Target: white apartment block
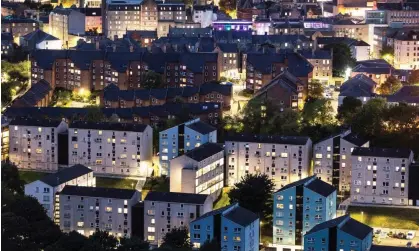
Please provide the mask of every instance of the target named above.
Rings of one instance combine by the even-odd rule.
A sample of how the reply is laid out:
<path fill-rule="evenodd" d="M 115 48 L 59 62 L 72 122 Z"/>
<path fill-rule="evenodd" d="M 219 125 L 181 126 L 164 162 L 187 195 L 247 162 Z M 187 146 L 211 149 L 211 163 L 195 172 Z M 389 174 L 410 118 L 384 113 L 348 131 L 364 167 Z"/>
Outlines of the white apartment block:
<path fill-rule="evenodd" d="M 412 32 L 404 32 L 397 35 L 394 39 L 394 68 L 399 69 L 411 70 L 419 68 L 419 32 L 410 31 Z"/>
<path fill-rule="evenodd" d="M 206 143 L 206 144 L 187 152 L 183 155 L 171 160 L 170 161 L 171 170 L 170 181 L 170 191 L 175 192 L 192 193 L 213 195 L 215 199 L 219 195 L 224 184 L 224 148 L 216 143 Z"/>
<path fill-rule="evenodd" d="M 227 180 L 228 186 L 232 186 L 241 180 L 241 178 L 247 174 L 253 174 L 260 173 L 268 175 L 274 182 L 278 189 L 292 182 L 298 181 L 311 175 L 309 169 L 311 160 L 312 142 L 309 137 L 283 136 L 243 135 L 236 135 L 234 136 L 227 136 L 225 144 L 225 149 L 227 162 L 226 169 L 228 173 Z"/>
<path fill-rule="evenodd" d="M 60 192 L 66 185 L 87 186 L 95 187 L 96 181 L 92 170 L 82 165 L 78 165 L 62 169 L 56 173 L 45 176 L 40 179 L 25 185 L 24 188 L 25 195 L 35 197 L 39 202 L 45 209 L 48 216 L 53 219 L 55 207 L 54 206 L 54 201 L 56 193 Z"/>
<path fill-rule="evenodd" d="M 351 197 L 352 203 L 386 204 L 399 205 L 409 205 L 408 197 L 409 175 L 409 167 L 413 160 L 413 152 L 407 149 L 389 148 L 374 148 L 355 148 L 352 154 L 352 174 Z"/>
<path fill-rule="evenodd" d="M 55 221 L 62 231 L 67 232 L 76 231 L 85 236 L 91 235 L 96 231 L 106 231 L 117 237 L 130 237 L 132 229 L 132 207 L 140 201 L 142 195 L 136 190 L 95 187 L 67 186 L 57 195 L 59 206 L 59 219 Z"/>
<path fill-rule="evenodd" d="M 20 169 L 24 169 L 41 171 L 52 172 L 58 170 L 58 134 L 61 133 L 66 132 L 68 127 L 67 123 L 63 121 L 40 120 L 32 119 L 15 119 L 9 123 L 9 156 L 10 162 L 16 165 Z"/>
<path fill-rule="evenodd" d="M 151 165 L 152 155 L 152 138 L 153 134 L 151 126 L 140 124 L 108 123 L 100 123 L 75 121 L 70 124 L 68 134 L 68 153 L 70 165 L 79 164 L 85 165 L 92 169 L 97 174 L 104 174 L 126 176 L 134 176 L 147 177 L 152 175 L 152 169 Z"/>
<path fill-rule="evenodd" d="M 144 238 L 153 246 L 161 246 L 163 238 L 165 234 L 175 227 L 188 227 L 190 222 L 204 214 L 212 210 L 213 202 L 212 198 L 210 196 L 201 194 L 177 193 L 167 192 L 158 192 L 150 191 L 144 199 Z"/>
<path fill-rule="evenodd" d="M 324 139 L 313 145 L 313 151 L 314 173 L 320 179 L 334 186 L 339 192 L 350 192 L 351 180 L 352 163 L 351 158 L 352 152 L 355 147 L 369 147 L 369 142 L 358 135 L 349 130 L 339 134 L 333 135 L 325 139 Z"/>

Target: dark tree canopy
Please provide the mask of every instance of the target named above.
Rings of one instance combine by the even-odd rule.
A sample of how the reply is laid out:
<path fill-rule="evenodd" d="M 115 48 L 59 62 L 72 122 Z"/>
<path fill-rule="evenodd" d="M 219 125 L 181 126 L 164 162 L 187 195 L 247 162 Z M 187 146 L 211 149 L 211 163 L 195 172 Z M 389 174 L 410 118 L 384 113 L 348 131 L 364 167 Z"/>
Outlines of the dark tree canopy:
<path fill-rule="evenodd" d="M 153 71 L 148 71 L 145 75 L 143 80 L 141 84 L 141 87 L 145 89 L 163 88 L 164 86 L 163 80 L 161 74 L 157 73 Z"/>
<path fill-rule="evenodd" d="M 324 88 L 324 86 L 317 80 L 313 80 L 310 84 L 309 82 L 308 91 L 308 95 L 311 99 L 312 98 L 318 99 L 323 98 Z"/>
<path fill-rule="evenodd" d="M 173 227 L 170 232 L 167 232 L 163 238 L 163 242 L 162 247 L 177 249 L 181 248 L 185 248 L 190 249 L 192 246 L 189 237 L 189 233 L 187 228 L 185 227 L 178 227 L 180 228 Z"/>
<path fill-rule="evenodd" d="M 342 124 L 346 125 L 350 125 L 356 115 L 360 111 L 362 107 L 362 103 L 359 99 L 352 97 L 345 97 L 343 100 L 342 104 L 338 107 L 338 113 L 337 118 Z"/>
<path fill-rule="evenodd" d="M 408 83 L 410 84 L 419 85 L 419 70 L 413 70 L 410 75 L 408 79 Z"/>
<path fill-rule="evenodd" d="M 205 243 L 200 247 L 199 251 L 221 251 L 221 246 L 220 242 L 215 239 L 210 240 L 212 241 L 205 241 Z"/>
<path fill-rule="evenodd" d="M 388 95 L 393 94 L 399 90 L 402 86 L 401 82 L 397 78 L 393 76 L 389 76 L 383 84 L 382 84 L 377 88 L 379 93 L 382 95 Z"/>
<path fill-rule="evenodd" d="M 83 247 L 81 250 L 82 251 L 98 250 L 103 251 L 111 251 L 116 249 L 118 242 L 118 240 L 113 236 L 109 235 L 109 233 L 105 231 L 96 231 L 96 232 L 89 236 L 87 243 Z"/>
<path fill-rule="evenodd" d="M 303 124 L 311 126 L 316 125 L 330 125 L 334 123 L 333 110 L 333 109 L 329 100 L 321 98 L 322 99 L 311 99 L 307 100 L 304 106 L 302 113 Z"/>
<path fill-rule="evenodd" d="M 327 45 L 323 48 L 328 49 L 332 49 L 333 51 L 333 76 L 338 76 L 342 77 L 345 76 L 345 73 L 347 69 L 348 68 L 352 69 L 355 65 L 356 64 L 356 60 L 352 57 L 350 48 L 346 44 L 342 44 L 341 43 L 337 44 L 333 44 Z"/>
<path fill-rule="evenodd" d="M 130 238 L 124 238 L 120 239 L 120 245 L 117 249 L 117 251 L 148 251 L 149 249 L 149 243 L 137 237 L 134 236 Z"/>
<path fill-rule="evenodd" d="M 7 187 L 13 192 L 18 194 L 23 195 L 24 191 L 24 182 L 20 180 L 19 174 L 18 170 L 16 166 L 9 163 L 3 163 L 1 166 L 1 175 L 2 179 L 1 180 L 3 184 Z"/>

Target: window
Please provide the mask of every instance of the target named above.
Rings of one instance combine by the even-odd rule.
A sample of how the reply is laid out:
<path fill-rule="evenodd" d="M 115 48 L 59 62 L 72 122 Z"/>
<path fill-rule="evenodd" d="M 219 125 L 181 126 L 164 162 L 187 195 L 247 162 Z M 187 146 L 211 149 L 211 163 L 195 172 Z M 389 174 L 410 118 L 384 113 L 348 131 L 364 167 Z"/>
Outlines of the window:
<path fill-rule="evenodd" d="M 322 158 L 322 154 L 318 154 L 318 153 L 314 156 L 318 159 L 321 159 Z"/>
<path fill-rule="evenodd" d="M 283 158 L 287 158 L 288 157 L 288 153 L 283 152 L 282 154 L 281 152 L 281 157 Z"/>
<path fill-rule="evenodd" d="M 155 232 L 155 228 L 153 227 L 148 227 L 148 232 L 150 232 L 154 233 Z"/>
<path fill-rule="evenodd" d="M 44 188 L 44 193 L 49 193 L 50 192 L 50 188 Z"/>
<path fill-rule="evenodd" d="M 105 211 L 106 209 L 106 212 L 112 212 L 112 207 L 106 207 Z"/>
<path fill-rule="evenodd" d="M 194 225 L 194 230 L 200 230 L 200 225 Z"/>
<path fill-rule="evenodd" d="M 155 240 L 155 236 L 149 235 L 148 238 L 149 241 L 154 241 Z"/>

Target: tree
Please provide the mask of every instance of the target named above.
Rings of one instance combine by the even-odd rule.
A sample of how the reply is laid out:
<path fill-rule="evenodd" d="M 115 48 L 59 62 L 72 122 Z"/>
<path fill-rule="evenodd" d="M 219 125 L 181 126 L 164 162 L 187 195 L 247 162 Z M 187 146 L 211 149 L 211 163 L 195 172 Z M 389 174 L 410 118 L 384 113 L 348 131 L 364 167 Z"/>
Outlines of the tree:
<path fill-rule="evenodd" d="M 383 110 L 383 119 L 385 122 L 384 124 L 387 131 L 396 132 L 406 132 L 407 134 L 414 133 L 414 130 L 416 130 L 416 133 L 419 133 L 419 107 L 406 105 L 407 104 L 402 104 L 398 105 L 392 106 Z"/>
<path fill-rule="evenodd" d="M 311 125 L 309 126 L 318 125 L 327 125 L 334 124 L 333 109 L 329 100 L 323 99 L 309 99 L 305 104 L 302 113 L 302 120 L 304 125 Z"/>
<path fill-rule="evenodd" d="M 386 100 L 380 98 L 376 98 L 370 100 L 364 105 L 359 113 L 355 117 L 354 115 L 353 121 L 351 127 L 353 131 L 361 134 L 366 136 L 379 135 L 383 132 L 383 120 L 382 120 L 386 107 Z"/>
<path fill-rule="evenodd" d="M 18 170 L 16 166 L 8 163 L 3 163 L 2 166 L 1 179 L 2 183 L 10 189 L 13 193 L 17 193 L 18 194 L 23 195 L 24 191 L 24 182 L 20 180 Z"/>
<path fill-rule="evenodd" d="M 142 88 L 146 89 L 163 88 L 164 86 L 161 74 L 157 73 L 153 71 L 149 71 L 145 74 L 144 79 L 141 85 Z"/>
<path fill-rule="evenodd" d="M 200 247 L 199 251 L 221 251 L 221 245 L 219 241 L 214 238 L 210 241 L 205 241 L 203 245 Z"/>
<path fill-rule="evenodd" d="M 323 48 L 328 49 L 332 49 L 333 51 L 333 76 L 337 76 L 344 77 L 345 73 L 348 68 L 352 69 L 355 65 L 356 61 L 352 56 L 350 48 L 345 44 L 340 43 L 336 44 L 333 44 L 327 45 Z"/>
<path fill-rule="evenodd" d="M 86 246 L 87 239 L 86 237 L 82 235 L 75 231 L 71 231 L 70 233 L 63 233 L 61 237 L 58 241 L 51 245 L 46 248 L 45 251 L 59 251 L 64 250 L 62 251 L 69 250 L 81 250 L 81 249 L 85 244 Z"/>
<path fill-rule="evenodd" d="M 91 122 L 101 122 L 105 120 L 105 116 L 102 111 L 101 108 L 94 106 L 87 106 L 88 109 L 85 120 Z"/>
<path fill-rule="evenodd" d="M 165 247 L 175 249 L 182 248 L 186 248 L 190 249 L 192 246 L 190 242 L 188 230 L 186 227 L 178 227 L 180 228 L 173 227 L 170 232 L 167 232 L 163 238 L 163 242 L 162 246 Z"/>
<path fill-rule="evenodd" d="M 30 238 L 30 229 L 29 224 L 25 218 L 21 216 L 17 216 L 17 215 L 11 212 L 6 212 L 1 214 L 2 237 L 2 241 L 1 245 L 3 250 L 15 251 L 26 250 L 36 250 L 33 242 Z"/>
<path fill-rule="evenodd" d="M 419 70 L 412 70 L 410 75 L 408 79 L 408 83 L 414 85 L 419 85 Z"/>
<path fill-rule="evenodd" d="M 274 182 L 265 174 L 259 174 L 250 175 L 248 174 L 242 178 L 240 182 L 236 183 L 234 187 L 230 190 L 228 194 L 230 199 L 230 203 L 234 203 L 238 202 L 240 206 L 241 206 L 259 215 L 263 220 L 268 221 L 272 221 L 272 210 L 273 202 L 272 197 L 275 186 Z"/>
<path fill-rule="evenodd" d="M 120 239 L 120 245 L 117 249 L 117 251 L 147 251 L 151 248 L 149 248 L 149 243 L 135 236 L 130 237 L 132 238 L 124 238 Z"/>
<path fill-rule="evenodd" d="M 116 249 L 117 247 L 118 241 L 114 236 L 110 235 L 109 234 L 108 232 L 104 231 L 96 231 L 95 233 L 89 236 L 88 240 L 84 246 L 79 250 L 84 251 L 89 251 L 93 250 L 104 251 L 111 251 Z"/>
<path fill-rule="evenodd" d="M 393 64 L 394 62 L 394 48 L 390 46 L 383 46 L 382 50 L 380 50 L 380 57 L 388 62 L 388 63 Z"/>
<path fill-rule="evenodd" d="M 402 86 L 401 82 L 396 78 L 393 76 L 389 76 L 384 83 L 379 86 L 378 88 L 378 92 L 383 95 L 388 95 L 393 94 L 401 88 Z"/>
<path fill-rule="evenodd" d="M 263 133 L 271 134 L 292 135 L 296 135 L 300 130 L 300 114 L 296 111 L 289 108 L 285 108 L 282 112 L 279 111 L 269 118 L 266 125 L 266 130 L 262 130 Z"/>
<path fill-rule="evenodd" d="M 360 111 L 362 107 L 362 101 L 356 98 L 352 97 L 345 97 L 343 100 L 342 104 L 338 107 L 338 111 L 337 118 L 341 123 L 341 124 L 348 125 L 352 124 L 352 122 L 354 118 Z"/>
<path fill-rule="evenodd" d="M 219 6 L 221 10 L 227 12 L 225 13 L 230 13 L 236 10 L 236 0 L 220 0 L 219 2 Z"/>
<path fill-rule="evenodd" d="M 324 88 L 322 84 L 317 80 L 313 80 L 308 86 L 308 95 L 311 99 L 312 98 L 318 99 L 323 98 Z"/>

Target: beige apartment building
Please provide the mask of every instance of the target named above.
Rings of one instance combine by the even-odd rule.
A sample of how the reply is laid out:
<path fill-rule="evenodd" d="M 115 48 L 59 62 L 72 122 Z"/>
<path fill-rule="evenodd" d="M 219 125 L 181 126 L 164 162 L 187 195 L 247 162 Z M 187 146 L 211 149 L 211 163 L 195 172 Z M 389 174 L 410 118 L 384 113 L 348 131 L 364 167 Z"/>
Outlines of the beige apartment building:
<path fill-rule="evenodd" d="M 239 135 L 227 137 L 225 142 L 227 182 L 228 186 L 232 186 L 241 180 L 241 178 L 247 174 L 255 174 L 260 173 L 265 174 L 273 180 L 278 189 L 292 182 L 298 181 L 311 175 L 309 167 L 311 159 L 312 143 L 309 137 L 286 136 Z"/>
<path fill-rule="evenodd" d="M 160 192 L 150 191 L 144 199 L 144 238 L 153 246 L 161 246 L 163 238 L 165 234 L 175 227 L 188 227 L 190 222 L 198 218 L 204 214 L 212 210 L 213 200 L 210 195 L 184 193 L 164 192 Z"/>
<path fill-rule="evenodd" d="M 53 36 L 61 40 L 63 44 L 63 47 L 68 49 L 70 47 L 75 46 L 74 42 L 77 42 L 77 36 L 85 34 L 85 14 L 84 14 L 77 10 L 73 9 L 55 8 L 49 15 L 49 33 Z"/>
<path fill-rule="evenodd" d="M 58 134 L 61 133 L 66 132 L 68 127 L 67 123 L 63 121 L 40 120 L 32 119 L 15 119 L 10 122 L 9 127 L 9 137 L 10 141 L 9 148 L 9 156 L 10 162 L 16 165 L 20 169 L 47 171 L 52 172 L 58 170 Z"/>
<path fill-rule="evenodd" d="M 111 3 L 107 5 L 105 16 L 104 27 L 104 31 L 109 39 L 122 38 L 125 34 L 127 30 L 141 30 L 141 25 L 140 4 L 138 3 L 122 2 L 124 3 Z"/>
<path fill-rule="evenodd" d="M 399 69 L 410 70 L 419 68 L 419 31 L 409 31 L 407 32 L 398 33 L 396 37 L 395 36 L 393 41 L 394 48 L 394 68 Z"/>
<path fill-rule="evenodd" d="M 352 38 L 357 40 L 361 40 L 368 43 L 370 42 L 370 34 L 371 32 L 371 37 L 372 39 L 373 31 L 372 27 L 368 24 L 357 24 L 353 22 L 350 20 L 342 20 L 332 26 L 336 37 L 345 37 Z"/>
<path fill-rule="evenodd" d="M 362 148 L 356 147 L 352 153 L 352 174 L 351 197 L 352 203 L 384 204 L 399 205 L 403 206 L 409 204 L 408 199 L 409 173 L 409 167 L 413 160 L 413 152 L 407 149 L 389 148 Z"/>
<path fill-rule="evenodd" d="M 54 222 L 59 226 L 62 231 L 67 232 L 76 231 L 85 236 L 90 236 L 96 231 L 107 231 L 111 235 L 118 237 L 130 237 L 132 232 L 132 207 L 138 203 L 141 198 L 141 194 L 136 190 L 109 188 L 75 186 L 67 185 L 57 196 L 57 203 L 59 203 L 59 211 L 57 213 L 60 217 Z"/>

